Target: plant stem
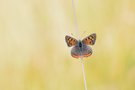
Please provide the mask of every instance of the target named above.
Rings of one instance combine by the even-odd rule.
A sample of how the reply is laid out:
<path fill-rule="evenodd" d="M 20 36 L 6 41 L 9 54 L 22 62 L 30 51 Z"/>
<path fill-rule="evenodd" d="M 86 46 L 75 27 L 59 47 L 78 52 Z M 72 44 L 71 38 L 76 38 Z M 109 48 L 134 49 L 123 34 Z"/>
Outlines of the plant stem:
<path fill-rule="evenodd" d="M 82 70 L 84 81 L 85 90 L 89 90 L 87 88 L 86 76 L 85 72 L 83 59 L 81 57 L 82 65 Z"/>
<path fill-rule="evenodd" d="M 76 30 L 76 32 L 77 34 L 79 40 L 80 38 L 78 27 L 76 14 L 75 4 L 74 0 L 72 0 L 72 5 L 73 9 L 74 19 Z M 87 90 L 87 88 L 86 77 L 84 67 L 83 58 L 81 58 L 82 64 L 82 69 L 84 81 L 85 90 Z"/>
<path fill-rule="evenodd" d="M 74 0 L 72 0 L 73 13 L 74 17 L 74 21 L 76 30 L 77 38 L 80 39 L 79 30 L 78 29 L 77 18 L 76 13 L 75 4 Z"/>

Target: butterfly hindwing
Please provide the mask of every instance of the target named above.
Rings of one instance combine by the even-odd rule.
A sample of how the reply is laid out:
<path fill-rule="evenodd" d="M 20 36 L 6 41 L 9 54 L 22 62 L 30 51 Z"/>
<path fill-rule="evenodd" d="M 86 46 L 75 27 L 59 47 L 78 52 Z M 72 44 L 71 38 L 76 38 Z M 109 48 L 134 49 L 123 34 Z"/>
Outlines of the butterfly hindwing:
<path fill-rule="evenodd" d="M 86 45 L 82 45 L 84 46 L 80 49 L 80 47 L 78 46 L 73 47 L 71 51 L 71 55 L 72 57 L 77 58 L 88 57 L 92 55 L 92 48 Z"/>
<path fill-rule="evenodd" d="M 78 41 L 76 39 L 66 35 L 65 38 L 65 40 L 69 48 L 70 47 L 76 45 Z"/>
<path fill-rule="evenodd" d="M 90 35 L 82 40 L 83 43 L 87 45 L 94 45 L 96 40 L 96 34 L 94 33 Z"/>

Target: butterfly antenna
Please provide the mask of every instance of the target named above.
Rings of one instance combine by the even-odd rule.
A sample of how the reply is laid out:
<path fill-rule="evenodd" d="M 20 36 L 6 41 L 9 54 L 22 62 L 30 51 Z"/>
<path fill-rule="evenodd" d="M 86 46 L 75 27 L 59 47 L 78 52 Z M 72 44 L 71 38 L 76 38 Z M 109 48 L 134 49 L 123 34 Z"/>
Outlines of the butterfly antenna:
<path fill-rule="evenodd" d="M 87 31 L 82 31 L 84 32 L 81 34 L 81 38 L 86 32 Z"/>
<path fill-rule="evenodd" d="M 75 36 L 72 32 L 71 35 L 75 37 Z"/>
<path fill-rule="evenodd" d="M 71 34 L 73 37 L 78 37 L 72 33 Z M 77 38 L 77 39 L 78 39 L 79 38 Z"/>

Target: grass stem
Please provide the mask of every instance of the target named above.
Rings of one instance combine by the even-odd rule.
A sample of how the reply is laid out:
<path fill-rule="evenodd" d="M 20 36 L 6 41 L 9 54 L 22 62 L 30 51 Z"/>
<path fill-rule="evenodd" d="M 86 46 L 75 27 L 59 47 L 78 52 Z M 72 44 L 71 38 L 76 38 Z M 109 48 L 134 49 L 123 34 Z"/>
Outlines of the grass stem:
<path fill-rule="evenodd" d="M 84 83 L 85 90 L 88 90 L 87 87 L 86 77 L 84 65 L 83 58 L 81 58 L 82 64 L 82 71 L 83 75 Z"/>

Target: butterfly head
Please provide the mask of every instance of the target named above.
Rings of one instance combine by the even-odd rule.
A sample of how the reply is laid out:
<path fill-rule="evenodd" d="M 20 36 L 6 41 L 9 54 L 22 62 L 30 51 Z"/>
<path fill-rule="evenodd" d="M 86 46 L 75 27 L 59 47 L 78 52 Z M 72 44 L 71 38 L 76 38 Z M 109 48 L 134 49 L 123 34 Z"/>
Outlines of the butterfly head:
<path fill-rule="evenodd" d="M 81 40 L 78 40 L 78 42 L 77 46 L 79 46 L 80 48 L 84 45 L 83 44 Z"/>

